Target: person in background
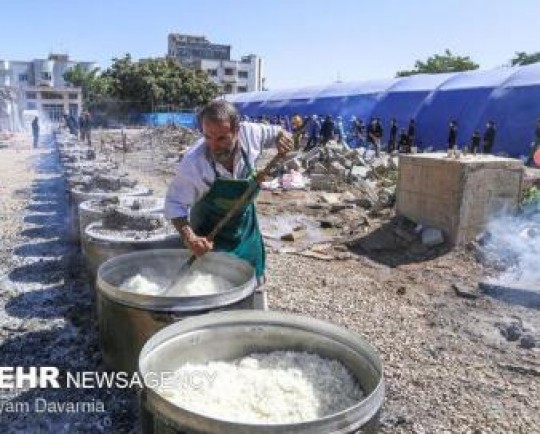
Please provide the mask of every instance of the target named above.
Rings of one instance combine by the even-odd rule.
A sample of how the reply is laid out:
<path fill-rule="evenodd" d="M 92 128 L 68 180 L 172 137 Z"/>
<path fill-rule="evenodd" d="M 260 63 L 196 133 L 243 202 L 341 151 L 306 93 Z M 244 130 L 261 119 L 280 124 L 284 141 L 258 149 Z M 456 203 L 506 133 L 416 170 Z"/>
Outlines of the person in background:
<path fill-rule="evenodd" d="M 407 135 L 409 143 L 408 145 L 409 147 L 410 148 L 415 145 L 415 136 L 416 124 L 414 119 L 410 119 L 407 132 Z"/>
<path fill-rule="evenodd" d="M 380 157 L 381 143 L 382 142 L 383 130 L 382 124 L 380 118 L 373 118 L 368 128 L 368 141 L 374 146 L 375 152 L 376 157 Z"/>
<path fill-rule="evenodd" d="M 337 116 L 334 125 L 334 136 L 339 144 L 346 144 L 345 139 L 345 130 L 342 118 L 341 116 Z"/>
<path fill-rule="evenodd" d="M 39 122 L 39 118 L 36 116 L 32 122 L 31 124 L 33 137 L 33 148 L 37 148 L 38 147 L 39 135 L 39 129 L 40 131 Z"/>
<path fill-rule="evenodd" d="M 81 139 L 84 143 L 85 139 L 89 147 L 90 145 L 91 147 L 91 117 L 89 112 L 85 110 L 82 114 L 82 123 L 80 122 Z"/>
<path fill-rule="evenodd" d="M 347 128 L 346 127 L 347 133 L 347 141 L 350 146 L 354 148 L 358 147 L 358 121 L 357 119 L 354 115 L 350 117 Z"/>
<path fill-rule="evenodd" d="M 409 137 L 404 128 L 402 128 L 401 130 L 400 128 L 399 143 L 399 152 L 402 153 L 410 153 L 410 144 Z"/>
<path fill-rule="evenodd" d="M 358 147 L 363 147 L 367 145 L 367 130 L 364 122 L 360 119 L 358 122 L 357 126 L 358 130 Z"/>
<path fill-rule="evenodd" d="M 308 139 L 306 146 L 304 150 L 308 151 L 317 146 L 318 144 L 320 134 L 321 130 L 321 125 L 316 115 L 312 115 L 306 124 L 306 131 Z"/>
<path fill-rule="evenodd" d="M 483 141 L 483 153 L 486 154 L 492 154 L 496 133 L 495 123 L 491 120 L 487 123 L 486 127 L 486 131 L 484 132 Z"/>
<path fill-rule="evenodd" d="M 390 153 L 396 150 L 397 148 L 397 135 L 398 129 L 397 120 L 394 118 L 391 119 L 390 128 L 388 146 L 388 152 Z"/>
<path fill-rule="evenodd" d="M 480 148 L 481 136 L 479 131 L 475 130 L 472 136 L 471 141 L 471 152 L 476 155 Z"/>
<path fill-rule="evenodd" d="M 326 145 L 329 141 L 334 139 L 334 136 L 335 124 L 331 116 L 327 115 L 321 126 L 321 143 L 322 145 Z"/>
<path fill-rule="evenodd" d="M 300 115 L 294 115 L 291 120 L 291 125 L 293 137 L 294 147 L 296 150 L 300 149 L 301 143 L 304 134 L 303 121 Z"/>
<path fill-rule="evenodd" d="M 78 124 L 80 139 L 83 143 L 85 141 L 85 137 L 84 120 L 83 113 L 81 113 L 78 118 Z"/>
<path fill-rule="evenodd" d="M 372 117 L 367 127 L 367 147 L 375 147 L 375 137 L 376 119 Z"/>
<path fill-rule="evenodd" d="M 448 150 L 453 152 L 456 150 L 457 140 L 457 121 L 453 120 L 451 120 L 449 125 L 448 146 Z"/>

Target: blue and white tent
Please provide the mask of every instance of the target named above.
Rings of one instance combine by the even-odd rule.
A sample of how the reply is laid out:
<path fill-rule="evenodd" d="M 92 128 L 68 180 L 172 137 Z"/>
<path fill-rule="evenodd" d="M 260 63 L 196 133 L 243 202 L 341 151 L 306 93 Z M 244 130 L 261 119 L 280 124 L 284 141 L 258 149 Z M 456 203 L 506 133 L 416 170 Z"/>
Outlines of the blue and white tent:
<path fill-rule="evenodd" d="M 381 117 L 387 135 L 390 118 L 396 118 L 400 127 L 406 128 L 410 119 L 416 119 L 416 139 L 421 147 L 446 148 L 449 120 L 458 120 L 458 144 L 462 146 L 469 143 L 474 130 L 478 129 L 482 135 L 487 121 L 494 120 L 497 130 L 494 152 L 505 152 L 512 156 L 527 155 L 534 136 L 536 120 L 540 118 L 540 63 L 519 67 L 502 67 L 493 70 L 438 74 L 423 74 L 400 78 L 358 82 L 336 83 L 324 86 L 313 86 L 293 89 L 226 95 L 226 99 L 235 104 L 241 113 L 248 116 L 303 115 L 339 115 L 347 119 L 353 115 L 367 122 L 372 117 Z"/>

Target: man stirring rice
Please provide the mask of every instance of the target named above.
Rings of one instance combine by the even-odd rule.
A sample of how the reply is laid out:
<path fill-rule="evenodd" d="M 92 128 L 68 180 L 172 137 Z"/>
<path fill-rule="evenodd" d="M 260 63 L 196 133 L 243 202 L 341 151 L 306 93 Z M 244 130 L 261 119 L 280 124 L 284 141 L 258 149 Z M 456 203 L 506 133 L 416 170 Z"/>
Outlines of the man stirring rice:
<path fill-rule="evenodd" d="M 224 100 L 217 100 L 209 103 L 199 112 L 199 121 L 204 137 L 199 140 L 187 151 L 179 164 L 174 178 L 169 186 L 165 201 L 165 217 L 170 219 L 180 234 L 185 244 L 196 256 L 200 256 L 213 249 L 217 251 L 225 251 L 249 262 L 254 268 L 259 282 L 264 281 L 265 255 L 263 240 L 259 227 L 254 204 L 251 200 L 238 211 L 216 236 L 212 242 L 206 238 L 218 222 L 242 195 L 254 180 L 251 176 L 254 170 L 256 160 L 264 149 L 275 144 L 278 152 L 283 155 L 293 149 L 293 141 L 291 135 L 279 126 L 240 122 L 238 113 L 233 105 Z"/>

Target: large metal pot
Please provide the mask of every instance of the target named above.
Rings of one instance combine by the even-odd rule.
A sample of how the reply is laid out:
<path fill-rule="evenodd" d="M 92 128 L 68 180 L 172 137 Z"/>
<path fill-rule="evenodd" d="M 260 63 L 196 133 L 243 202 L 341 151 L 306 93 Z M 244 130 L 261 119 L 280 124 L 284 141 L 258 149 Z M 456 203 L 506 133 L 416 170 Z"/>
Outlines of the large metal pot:
<path fill-rule="evenodd" d="M 144 346 L 139 357 L 139 373 L 143 379 L 151 372 L 154 379 L 164 376 L 186 363 L 204 363 L 209 361 L 238 359 L 254 352 L 289 351 L 306 351 L 318 354 L 323 357 L 340 361 L 354 374 L 365 393 L 365 398 L 352 407 L 338 413 L 313 421 L 294 424 L 245 424 L 220 420 L 194 413 L 171 403 L 150 387 L 144 389 L 141 395 L 142 425 L 144 434 L 179 433 L 183 432 L 193 434 L 299 433 L 306 434 L 352 433 L 359 429 L 370 431 L 376 427 L 384 396 L 383 365 L 375 349 L 360 335 L 321 320 L 284 313 L 256 311 L 237 311 L 210 314 L 193 318 L 167 327 L 152 337 Z"/>
<path fill-rule="evenodd" d="M 191 252 L 181 249 L 174 250 L 150 250 L 130 253 L 115 257 L 102 264 L 98 271 L 97 282 L 97 311 L 101 348 L 104 361 L 111 369 L 132 372 L 136 371 L 139 353 L 146 340 L 165 326 L 188 317 L 221 309 L 253 309 L 253 295 L 257 284 L 254 269 L 246 262 L 225 253 L 210 252 L 193 264 L 193 268 L 207 271 L 221 276 L 232 282 L 234 286 L 216 294 L 186 297 L 146 295 L 129 292 L 119 289 L 124 281 L 140 273 L 144 275 L 162 276 L 164 286 L 173 278 L 181 263 L 189 258 Z"/>
<path fill-rule="evenodd" d="M 101 199 L 96 199 L 83 202 L 79 205 L 79 229 L 81 244 L 81 248 L 83 252 L 85 251 L 86 239 L 84 235 L 84 230 L 92 223 L 101 220 L 105 209 Z M 118 207 L 122 208 L 133 209 L 134 204 L 138 203 L 140 208 L 136 211 L 145 214 L 156 214 L 163 213 L 164 207 L 164 198 L 130 196 L 118 196 Z"/>
<path fill-rule="evenodd" d="M 68 202 L 69 212 L 69 237 L 72 242 L 78 243 L 80 234 L 79 229 L 79 204 L 88 200 L 95 200 L 116 197 L 120 195 L 125 196 L 149 196 L 152 192 L 149 188 L 141 185 L 136 185 L 134 188 L 121 190 L 116 192 L 108 192 L 94 191 L 86 192 L 82 190 L 77 186 L 69 190 L 69 198 Z"/>
<path fill-rule="evenodd" d="M 84 248 L 84 255 L 87 269 L 90 274 L 90 278 L 92 282 L 95 280 L 100 265 L 110 258 L 135 251 L 157 249 L 177 249 L 182 246 L 181 236 L 171 226 L 170 230 L 153 235 L 146 238 L 136 239 L 132 237 L 123 237 L 121 232 L 114 236 L 105 235 L 99 230 L 102 226 L 102 222 L 98 221 L 91 224 L 85 229 L 84 234 L 85 241 Z"/>

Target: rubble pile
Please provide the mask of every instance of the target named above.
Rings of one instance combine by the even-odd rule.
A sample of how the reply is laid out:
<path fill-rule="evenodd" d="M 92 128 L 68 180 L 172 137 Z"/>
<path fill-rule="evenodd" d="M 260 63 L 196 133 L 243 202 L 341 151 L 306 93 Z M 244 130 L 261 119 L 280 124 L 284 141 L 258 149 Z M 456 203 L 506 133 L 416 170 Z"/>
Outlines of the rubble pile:
<path fill-rule="evenodd" d="M 280 188 L 286 189 L 303 188 L 309 185 L 312 191 L 320 191 L 341 193 L 353 190 L 362 194 L 354 199 L 365 208 L 388 208 L 393 206 L 396 198 L 395 191 L 397 180 L 398 157 L 382 153 L 377 158 L 364 148 L 352 149 L 332 141 L 327 144 L 304 153 L 297 154 L 295 158 L 287 160 L 284 168 L 286 172 L 280 179 L 275 179 L 264 184 L 263 188 L 274 190 Z M 296 175 L 295 185 L 290 183 L 288 177 Z M 299 181 L 299 174 L 305 182 Z"/>

